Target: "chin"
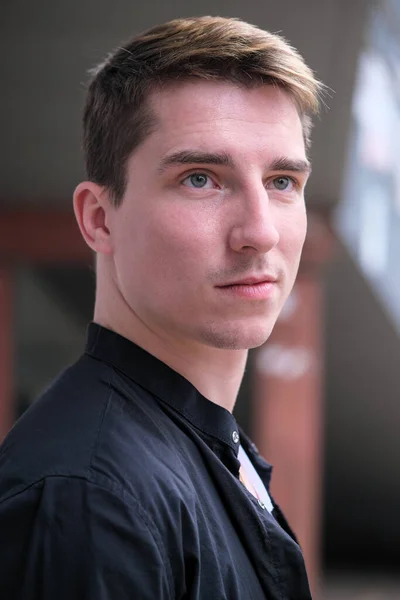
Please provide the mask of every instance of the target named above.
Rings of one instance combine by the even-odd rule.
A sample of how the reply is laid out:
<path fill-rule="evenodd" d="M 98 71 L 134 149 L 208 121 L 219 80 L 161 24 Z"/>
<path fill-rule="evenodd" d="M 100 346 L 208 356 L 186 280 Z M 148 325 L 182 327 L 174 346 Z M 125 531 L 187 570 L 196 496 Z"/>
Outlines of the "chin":
<path fill-rule="evenodd" d="M 242 324 L 218 325 L 214 324 L 203 332 L 202 341 L 208 345 L 219 349 L 242 350 L 246 350 L 258 347 L 262 345 L 267 341 L 271 334 L 275 321 L 270 323 L 254 324 Z"/>

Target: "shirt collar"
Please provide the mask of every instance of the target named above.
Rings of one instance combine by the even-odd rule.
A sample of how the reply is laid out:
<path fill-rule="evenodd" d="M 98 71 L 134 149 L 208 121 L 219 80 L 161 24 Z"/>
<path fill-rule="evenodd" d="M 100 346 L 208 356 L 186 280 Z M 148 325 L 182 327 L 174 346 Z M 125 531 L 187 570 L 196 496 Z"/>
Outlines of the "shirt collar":
<path fill-rule="evenodd" d="M 240 444 L 239 429 L 236 420 L 229 411 L 205 398 L 188 380 L 161 361 L 131 341 L 110 330 L 93 322 L 88 325 L 85 352 L 93 357 L 106 363 L 116 368 L 160 400 L 166 403 L 178 412 L 188 421 L 207 436 L 211 436 L 230 448 L 237 456 Z"/>

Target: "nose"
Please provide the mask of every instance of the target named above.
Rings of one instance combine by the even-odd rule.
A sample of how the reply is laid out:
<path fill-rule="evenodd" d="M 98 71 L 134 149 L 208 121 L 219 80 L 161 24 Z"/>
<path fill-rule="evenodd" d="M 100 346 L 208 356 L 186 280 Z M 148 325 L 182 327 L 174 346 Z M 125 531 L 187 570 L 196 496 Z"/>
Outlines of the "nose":
<path fill-rule="evenodd" d="M 267 191 L 263 185 L 254 189 L 243 192 L 238 200 L 239 209 L 233 226 L 230 232 L 230 238 L 229 242 L 232 250 L 243 253 L 267 253 L 279 243 L 280 236 L 276 224 L 276 216 L 270 202 Z"/>

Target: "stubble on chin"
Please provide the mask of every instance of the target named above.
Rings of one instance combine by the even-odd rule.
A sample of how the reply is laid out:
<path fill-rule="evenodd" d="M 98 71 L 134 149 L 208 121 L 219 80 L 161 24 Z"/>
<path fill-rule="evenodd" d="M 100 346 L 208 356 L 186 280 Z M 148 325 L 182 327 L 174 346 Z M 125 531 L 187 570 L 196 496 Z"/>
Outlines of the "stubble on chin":
<path fill-rule="evenodd" d="M 250 325 L 247 327 L 242 324 L 233 324 L 223 325 L 215 323 L 209 323 L 203 329 L 201 333 L 202 340 L 206 345 L 223 350 L 247 350 L 261 346 L 267 341 L 272 331 L 275 321 L 261 326 Z"/>

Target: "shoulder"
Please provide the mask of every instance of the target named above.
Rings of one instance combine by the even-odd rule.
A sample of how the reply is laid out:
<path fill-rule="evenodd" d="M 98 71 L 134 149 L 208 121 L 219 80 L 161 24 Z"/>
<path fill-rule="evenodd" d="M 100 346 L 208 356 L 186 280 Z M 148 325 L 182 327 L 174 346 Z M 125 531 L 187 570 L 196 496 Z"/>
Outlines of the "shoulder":
<path fill-rule="evenodd" d="M 179 440 L 183 435 L 179 428 L 163 411 L 159 404 L 151 394 L 107 365 L 88 356 L 84 356 L 61 374 L 15 425 L 0 448 L 0 501 L 48 477 L 65 477 L 80 478 L 121 495 L 143 501 L 157 502 L 169 490 L 169 497 L 190 494 L 190 483 L 184 472 L 182 460 L 183 450 L 179 451 Z"/>
<path fill-rule="evenodd" d="M 110 375 L 106 366 L 100 370 L 93 360 L 84 356 L 74 364 L 61 373 L 15 424 L 0 447 L 0 500 L 23 489 L 48 476 L 55 475 L 84 477 L 87 470 L 87 464 L 95 443 L 96 436 L 106 410 L 110 395 L 109 383 Z"/>
<path fill-rule="evenodd" d="M 98 569 L 111 567 L 124 578 L 132 569 L 132 559 L 138 566 L 135 573 L 151 580 L 147 585 L 155 587 L 153 597 L 164 597 L 158 589 L 170 590 L 172 585 L 170 556 L 180 556 L 182 549 L 182 518 L 193 523 L 196 499 L 185 461 L 188 443 L 185 435 L 150 394 L 106 365 L 88 357 L 84 357 L 60 376 L 23 416 L 7 437 L 0 449 L 0 543 L 9 548 L 10 566 L 22 560 L 20 549 L 26 547 L 29 555 L 34 557 L 48 551 L 55 557 L 60 556 L 73 568 L 79 569 L 90 555 Z M 179 574 L 174 578 L 175 584 L 183 578 Z"/>

